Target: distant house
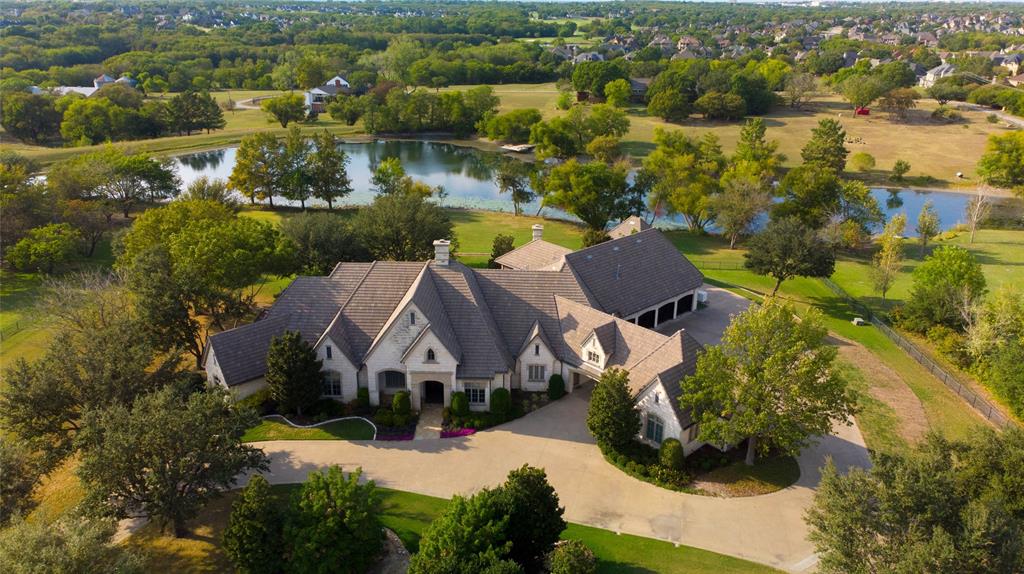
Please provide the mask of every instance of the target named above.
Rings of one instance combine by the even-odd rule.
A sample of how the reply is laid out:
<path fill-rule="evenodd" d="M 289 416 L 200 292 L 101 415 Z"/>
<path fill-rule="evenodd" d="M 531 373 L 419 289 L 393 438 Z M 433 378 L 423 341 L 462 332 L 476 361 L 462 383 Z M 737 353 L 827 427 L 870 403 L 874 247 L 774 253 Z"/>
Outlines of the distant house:
<path fill-rule="evenodd" d="M 676 50 L 676 46 L 669 37 L 661 34 L 658 34 L 647 46 L 657 48 L 665 55 L 673 54 Z"/>
<path fill-rule="evenodd" d="M 1024 54 L 1017 53 L 1008 55 L 1003 58 L 1002 65 L 1007 68 L 1011 75 L 1016 75 L 1020 73 L 1024 67 Z"/>
<path fill-rule="evenodd" d="M 651 78 L 630 78 L 629 80 L 631 92 L 631 100 L 638 102 L 643 102 L 652 80 Z"/>
<path fill-rule="evenodd" d="M 934 85 L 939 79 L 950 76 L 956 73 L 956 69 L 954 65 L 944 63 L 929 70 L 926 73 L 919 81 L 919 85 L 926 88 Z"/>
<path fill-rule="evenodd" d="M 650 229 L 651 225 L 642 218 L 634 215 L 627 218 L 611 229 L 608 234 L 611 239 L 618 239 L 625 237 Z"/>
<path fill-rule="evenodd" d="M 562 45 L 560 46 L 554 46 L 550 49 L 550 53 L 562 60 L 570 60 L 574 58 L 577 50 L 576 45 Z"/>
<path fill-rule="evenodd" d="M 1024 86 L 1024 74 L 1021 74 L 1014 76 L 1007 79 L 1008 83 L 1013 86 L 1017 87 Z"/>
<path fill-rule="evenodd" d="M 600 53 L 591 51 L 592 52 L 584 52 L 577 55 L 573 58 L 573 63 L 578 64 L 584 62 L 595 62 L 604 61 L 605 58 Z"/>
<path fill-rule="evenodd" d="M 135 88 L 137 84 L 135 80 L 127 76 L 123 75 L 116 80 L 107 74 L 103 74 L 93 79 L 93 86 L 60 86 L 48 88 L 42 88 L 38 86 L 31 86 L 29 89 L 31 93 L 36 94 L 51 93 L 61 96 L 73 93 L 79 94 L 85 97 L 90 97 L 98 90 L 104 86 L 111 84 L 117 84 Z"/>
<path fill-rule="evenodd" d="M 305 106 L 308 112 L 318 114 L 324 112 L 328 102 L 338 95 L 342 95 L 350 93 L 351 87 L 348 81 L 340 76 L 335 76 L 329 80 L 323 85 L 309 90 L 305 92 Z"/>
<path fill-rule="evenodd" d="M 98 89 L 102 87 L 107 84 L 114 83 L 116 80 L 110 76 L 105 74 L 103 74 L 93 80 L 94 88 Z"/>

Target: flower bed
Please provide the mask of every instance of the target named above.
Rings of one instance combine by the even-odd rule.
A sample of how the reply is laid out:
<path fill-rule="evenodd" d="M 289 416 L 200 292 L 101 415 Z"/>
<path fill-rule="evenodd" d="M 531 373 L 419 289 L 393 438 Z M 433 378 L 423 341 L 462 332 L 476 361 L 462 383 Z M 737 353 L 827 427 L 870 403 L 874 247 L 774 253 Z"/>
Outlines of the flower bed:
<path fill-rule="evenodd" d="M 440 436 L 442 438 L 454 438 L 472 435 L 476 433 L 476 429 L 472 428 L 461 428 L 463 429 L 451 430 L 442 430 Z"/>

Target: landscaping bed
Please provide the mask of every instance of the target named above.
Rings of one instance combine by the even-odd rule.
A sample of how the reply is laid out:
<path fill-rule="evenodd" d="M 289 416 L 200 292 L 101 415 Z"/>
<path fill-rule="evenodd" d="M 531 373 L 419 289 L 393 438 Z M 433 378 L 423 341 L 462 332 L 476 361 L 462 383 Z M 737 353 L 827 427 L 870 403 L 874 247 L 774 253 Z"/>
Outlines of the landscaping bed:
<path fill-rule="evenodd" d="M 601 444 L 601 451 L 607 461 L 630 476 L 666 489 L 692 494 L 728 497 L 753 496 L 778 491 L 791 485 L 799 479 L 800 471 L 796 459 L 790 456 L 772 455 L 759 460 L 751 467 L 744 463 L 745 443 L 724 453 L 710 446 L 705 446 L 692 453 L 680 463 L 668 460 L 676 457 L 665 455 L 655 448 L 635 440 L 629 447 L 616 449 Z"/>
<path fill-rule="evenodd" d="M 470 411 L 465 394 L 461 392 L 452 393 L 452 407 L 446 407 L 443 411 L 442 437 L 464 436 L 463 431 L 477 431 L 492 427 L 521 417 L 540 408 L 565 395 L 564 384 L 560 375 L 553 375 L 547 392 L 534 392 L 519 390 L 494 389 L 491 396 L 491 410 L 486 412 Z"/>

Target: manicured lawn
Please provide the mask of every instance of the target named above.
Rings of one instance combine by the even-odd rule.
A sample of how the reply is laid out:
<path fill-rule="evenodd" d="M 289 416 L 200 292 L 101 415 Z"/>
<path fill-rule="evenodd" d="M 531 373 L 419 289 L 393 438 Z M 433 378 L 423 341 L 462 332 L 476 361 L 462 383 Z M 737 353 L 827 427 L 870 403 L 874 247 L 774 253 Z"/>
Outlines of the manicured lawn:
<path fill-rule="evenodd" d="M 698 487 L 715 494 L 732 497 L 753 496 L 775 492 L 791 485 L 799 479 L 800 473 L 799 466 L 795 458 L 788 456 L 778 456 L 756 461 L 753 466 L 749 466 L 740 461 L 701 474 L 696 477 Z"/>
<path fill-rule="evenodd" d="M 769 567 L 703 550 L 656 540 L 616 533 L 591 527 L 572 524 L 563 534 L 563 538 L 580 540 L 591 548 L 600 561 L 598 572 L 605 574 L 631 573 L 698 574 L 726 573 L 747 574 L 777 572 Z M 151 558 L 148 569 L 155 572 L 226 572 L 232 569 L 220 546 L 221 534 L 227 523 L 232 503 L 238 492 L 234 491 L 208 505 L 190 525 L 192 535 L 178 539 L 161 534 L 150 524 L 129 539 L 128 543 L 147 552 Z M 381 489 L 383 501 L 382 523 L 396 533 L 411 553 L 416 551 L 423 531 L 447 506 L 448 500 L 406 492 Z M 298 485 L 277 485 L 272 488 L 283 504 Z"/>
<path fill-rule="evenodd" d="M 779 295 L 794 305 L 800 314 L 813 305 L 821 311 L 827 328 L 841 336 L 861 344 L 899 376 L 922 403 L 930 427 L 951 437 L 962 438 L 980 425 L 987 424 L 969 406 L 873 326 L 855 327 L 851 322 L 857 314 L 846 302 L 834 294 L 818 280 L 798 278 L 784 282 Z M 727 287 L 738 287 L 765 294 L 771 291 L 775 280 L 741 269 L 728 269 L 733 266 L 742 264 L 744 248 L 729 250 L 726 242 L 717 236 L 696 235 L 681 231 L 669 233 L 671 238 L 684 254 L 700 264 L 708 282 Z M 905 445 L 898 436 L 893 434 L 893 417 L 901 415 L 864 392 L 861 406 L 863 410 L 858 419 L 869 448 L 879 451 L 901 450 Z M 854 376 L 854 386 L 875 384 L 872 380 Z M 756 300 L 757 296 L 741 289 L 740 293 Z M 714 263 L 723 263 L 722 268 L 717 268 Z M 854 365 L 854 372 L 860 373 Z"/>
<path fill-rule="evenodd" d="M 374 438 L 374 430 L 371 424 L 361 419 L 352 419 L 337 421 L 313 428 L 295 428 L 278 419 L 267 419 L 261 421 L 258 425 L 247 430 L 242 438 L 243 442 L 252 442 L 276 440 L 370 440 Z"/>
<path fill-rule="evenodd" d="M 514 244 L 518 247 L 531 240 L 533 224 L 540 224 L 544 225 L 544 240 L 574 249 L 582 247 L 582 229 L 579 225 L 569 222 L 525 215 L 517 217 L 507 213 L 478 210 L 446 209 L 453 223 L 455 235 L 458 239 L 457 258 L 468 266 L 481 267 L 486 266 L 491 251 L 493 239 L 499 234 L 511 234 L 515 239 Z M 274 224 L 301 213 L 297 210 L 274 210 L 247 207 L 240 211 L 243 215 Z M 356 213 L 354 209 L 336 210 L 342 217 L 351 217 Z"/>

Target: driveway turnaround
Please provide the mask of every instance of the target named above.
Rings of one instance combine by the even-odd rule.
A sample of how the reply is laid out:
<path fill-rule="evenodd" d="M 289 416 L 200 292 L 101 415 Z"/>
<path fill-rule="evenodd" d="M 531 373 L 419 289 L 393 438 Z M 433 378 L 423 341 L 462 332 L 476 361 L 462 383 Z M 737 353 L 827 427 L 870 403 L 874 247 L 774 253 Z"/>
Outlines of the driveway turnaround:
<path fill-rule="evenodd" d="M 310 472 L 340 464 L 347 472 L 362 466 L 365 477 L 384 487 L 446 498 L 502 483 L 509 471 L 526 463 L 545 469 L 566 510 L 565 518 L 571 522 L 688 545 L 763 563 L 797 573 L 813 568 L 816 563 L 803 518 L 820 476 L 819 469 L 829 455 L 840 469 L 869 465 L 868 454 L 857 426 L 841 426 L 799 456 L 801 476 L 797 484 L 772 494 L 743 498 L 715 498 L 668 491 L 630 477 L 605 461 L 584 424 L 591 388 L 586 387 L 520 419 L 468 437 L 397 442 L 359 441 L 274 441 L 257 443 L 272 459 L 267 479 L 272 483 L 301 483 Z"/>

